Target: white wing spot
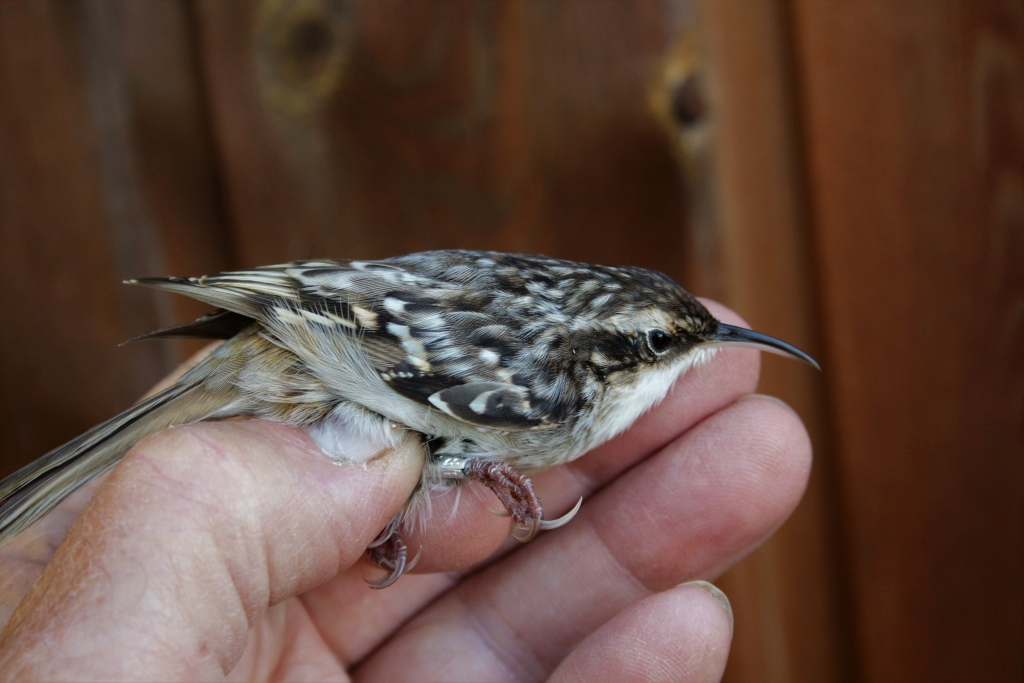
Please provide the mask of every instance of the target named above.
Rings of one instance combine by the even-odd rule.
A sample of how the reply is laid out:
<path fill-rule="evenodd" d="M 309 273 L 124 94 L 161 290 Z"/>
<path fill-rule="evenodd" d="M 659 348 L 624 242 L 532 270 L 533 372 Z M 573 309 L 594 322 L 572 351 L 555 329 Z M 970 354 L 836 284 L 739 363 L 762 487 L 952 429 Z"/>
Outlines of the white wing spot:
<path fill-rule="evenodd" d="M 379 326 L 378 317 L 377 313 L 359 306 L 352 306 L 351 309 L 357 320 L 360 326 L 369 330 L 376 330 Z"/>
<path fill-rule="evenodd" d="M 486 411 L 488 398 L 496 392 L 492 390 L 480 394 L 469 404 L 469 408 L 479 415 L 483 415 Z"/>
<path fill-rule="evenodd" d="M 413 338 L 410 334 L 408 326 L 392 323 L 388 323 L 387 328 L 388 332 L 398 338 L 403 348 L 407 353 L 407 361 L 422 372 L 431 372 L 431 366 L 428 360 L 426 351 L 422 343 L 418 340 Z"/>
<path fill-rule="evenodd" d="M 344 317 L 326 311 L 323 315 L 324 315 L 337 324 L 353 330 L 357 329 L 356 324 Z"/>
<path fill-rule="evenodd" d="M 274 311 L 279 320 L 284 323 L 296 326 L 304 326 L 306 323 L 306 319 L 300 314 L 286 308 L 275 308 Z"/>
<path fill-rule="evenodd" d="M 428 330 L 443 330 L 448 326 L 442 315 L 435 313 L 432 314 L 423 315 L 418 318 L 415 322 L 418 327 Z"/>
<path fill-rule="evenodd" d="M 392 297 L 385 297 L 382 303 L 385 309 L 393 314 L 400 314 L 405 312 L 406 302 Z"/>

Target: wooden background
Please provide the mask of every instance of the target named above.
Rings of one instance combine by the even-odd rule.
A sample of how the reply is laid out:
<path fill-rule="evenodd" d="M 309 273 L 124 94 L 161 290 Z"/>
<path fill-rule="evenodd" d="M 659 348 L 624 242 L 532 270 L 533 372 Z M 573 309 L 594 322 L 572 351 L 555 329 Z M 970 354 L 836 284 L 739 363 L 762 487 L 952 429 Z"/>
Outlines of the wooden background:
<path fill-rule="evenodd" d="M 193 347 L 179 341 L 117 347 L 131 335 L 196 316 L 201 306 L 118 285 L 126 277 L 154 274 L 188 275 L 314 256 L 379 257 L 430 247 L 494 248 L 657 268 L 739 310 L 756 327 L 795 343 L 823 360 L 823 374 L 766 357 L 762 391 L 781 395 L 804 416 L 817 448 L 812 484 L 800 509 L 772 540 L 720 580 L 737 611 L 736 639 L 726 679 L 737 681 L 1021 681 L 1024 677 L 1024 5 L 1014 0 L 711 0 L 401 1 L 258 0 L 254 1 L 18 0 L 0 4 L 0 476 L 127 406 Z"/>

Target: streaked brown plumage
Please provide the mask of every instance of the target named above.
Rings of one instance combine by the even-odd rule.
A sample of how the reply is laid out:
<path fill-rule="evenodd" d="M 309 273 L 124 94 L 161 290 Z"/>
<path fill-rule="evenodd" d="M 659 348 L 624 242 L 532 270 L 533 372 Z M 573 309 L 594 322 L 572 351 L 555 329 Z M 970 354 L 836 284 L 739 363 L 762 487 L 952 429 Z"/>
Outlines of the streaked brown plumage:
<path fill-rule="evenodd" d="M 429 455 L 419 493 L 373 547 L 374 558 L 392 571 L 381 584 L 388 585 L 408 567 L 397 528 L 410 524 L 431 490 L 471 477 L 489 485 L 508 508 L 523 539 L 568 520 L 546 523 L 525 474 L 572 460 L 620 432 L 663 397 L 677 376 L 724 344 L 751 345 L 813 361 L 794 348 L 764 335 L 718 323 L 702 304 L 663 274 L 638 268 L 593 266 L 542 257 L 466 251 L 437 251 L 373 261 L 307 261 L 197 278 L 148 279 L 131 282 L 189 295 L 219 309 L 194 323 L 145 335 L 226 338 L 226 342 L 166 390 L 53 451 L 0 482 L 0 545 L 18 534 L 78 488 L 113 466 L 145 435 L 171 425 L 245 414 L 304 427 L 334 459 L 367 459 L 415 432 L 421 434 Z M 381 448 L 374 452 L 353 452 L 345 435 L 355 433 Z"/>

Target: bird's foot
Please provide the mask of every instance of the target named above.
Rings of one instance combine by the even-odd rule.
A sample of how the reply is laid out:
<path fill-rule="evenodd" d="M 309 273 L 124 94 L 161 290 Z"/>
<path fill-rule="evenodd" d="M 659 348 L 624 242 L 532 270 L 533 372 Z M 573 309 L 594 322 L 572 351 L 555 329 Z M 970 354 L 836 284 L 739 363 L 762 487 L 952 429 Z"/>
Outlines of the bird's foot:
<path fill-rule="evenodd" d="M 570 512 L 555 520 L 543 520 L 543 512 L 541 504 L 533 490 L 532 483 L 528 477 L 519 473 L 510 464 L 479 459 L 472 459 L 462 468 L 465 478 L 481 482 L 495 494 L 504 506 L 507 514 L 515 522 L 510 534 L 520 542 L 530 541 L 542 530 L 554 529 L 564 525 L 573 518 L 582 504 L 582 497 Z"/>
<path fill-rule="evenodd" d="M 368 547 L 370 559 L 382 568 L 389 572 L 380 579 L 374 580 L 364 579 L 373 589 L 383 589 L 393 584 L 405 573 L 411 571 L 419 560 L 420 552 L 410 561 L 408 557 L 408 549 L 404 541 L 397 531 L 398 521 L 397 516 L 378 536 Z"/>

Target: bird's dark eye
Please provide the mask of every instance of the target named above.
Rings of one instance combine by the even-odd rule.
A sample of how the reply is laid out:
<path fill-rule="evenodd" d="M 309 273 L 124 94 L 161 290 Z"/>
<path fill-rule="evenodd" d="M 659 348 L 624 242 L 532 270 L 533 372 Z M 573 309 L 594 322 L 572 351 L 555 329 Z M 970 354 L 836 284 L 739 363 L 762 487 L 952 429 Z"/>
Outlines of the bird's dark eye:
<path fill-rule="evenodd" d="M 659 329 L 654 329 L 647 332 L 648 342 L 654 352 L 660 354 L 668 350 L 672 343 L 672 339 L 670 335 L 664 331 Z"/>

